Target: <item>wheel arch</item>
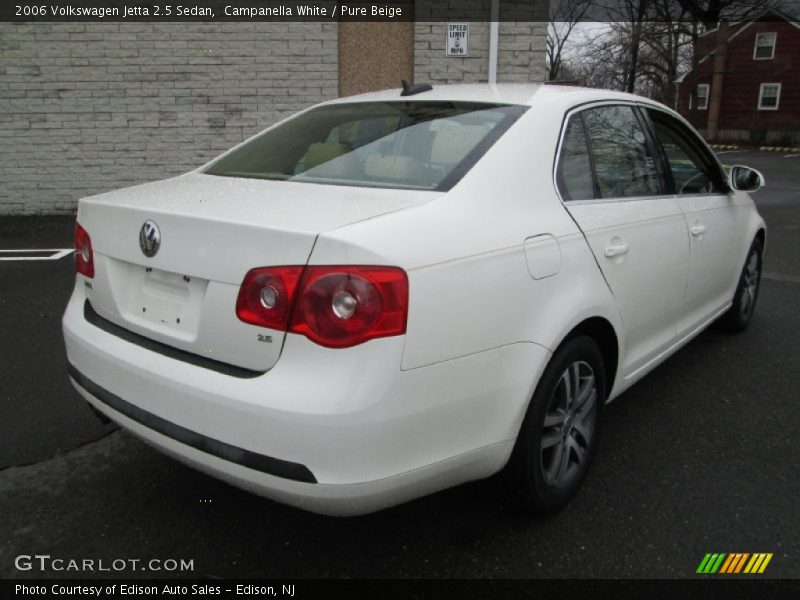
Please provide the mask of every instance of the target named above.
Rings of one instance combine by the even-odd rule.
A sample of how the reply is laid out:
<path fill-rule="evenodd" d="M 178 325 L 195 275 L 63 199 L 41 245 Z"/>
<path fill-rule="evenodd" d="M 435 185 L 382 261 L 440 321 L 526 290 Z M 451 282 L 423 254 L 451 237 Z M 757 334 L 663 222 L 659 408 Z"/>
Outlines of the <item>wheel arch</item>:
<path fill-rule="evenodd" d="M 762 249 L 765 248 L 766 244 L 766 231 L 765 227 L 761 226 L 757 231 L 755 237 L 760 241 L 762 245 Z"/>
<path fill-rule="evenodd" d="M 515 448 L 524 419 L 530 407 L 533 397 L 540 382 L 542 375 L 558 350 L 571 339 L 583 335 L 587 336 L 596 342 L 603 357 L 606 382 L 606 402 L 613 391 L 619 369 L 620 345 L 617 331 L 609 319 L 590 312 L 590 316 L 585 316 L 570 328 L 554 344 L 546 346 L 552 349 L 548 358 L 542 366 L 528 394 L 526 403 L 522 404 L 513 426 L 513 438 L 515 442 Z M 512 453 L 513 448 L 509 447 L 508 454 L 501 464 L 506 465 Z M 602 408 L 605 402 L 601 402 L 597 405 Z"/>
<path fill-rule="evenodd" d="M 606 382 L 606 401 L 613 389 L 619 365 L 619 341 L 616 331 L 611 323 L 603 317 L 596 316 L 585 319 L 572 328 L 559 345 L 563 344 L 570 339 L 582 335 L 586 335 L 595 341 L 599 347 L 603 357 Z"/>

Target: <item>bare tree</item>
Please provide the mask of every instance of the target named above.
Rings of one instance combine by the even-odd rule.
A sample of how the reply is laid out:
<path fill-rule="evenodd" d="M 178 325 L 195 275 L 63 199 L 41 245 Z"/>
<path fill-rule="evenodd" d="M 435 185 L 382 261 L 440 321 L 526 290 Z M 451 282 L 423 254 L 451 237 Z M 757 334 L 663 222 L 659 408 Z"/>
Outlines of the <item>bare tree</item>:
<path fill-rule="evenodd" d="M 603 34 L 584 46 L 579 56 L 559 66 L 562 72 L 586 85 L 606 87 L 647 95 L 673 106 L 677 99 L 677 87 L 675 81 L 682 72 L 691 71 L 691 88 L 696 87 L 695 68 L 700 58 L 695 55 L 699 33 L 698 22 L 703 30 L 716 28 L 718 21 L 743 20 L 753 18 L 763 11 L 778 4 L 783 0 L 596 0 L 587 18 L 597 18 L 599 5 L 609 22 Z M 717 41 L 715 53 L 724 55 L 726 47 Z M 715 70 L 724 74 L 724 63 Z"/>
<path fill-rule="evenodd" d="M 638 63 L 638 75 L 645 83 L 647 95 L 668 105 L 675 105 L 677 98 L 676 80 L 680 72 L 686 70 L 691 63 L 692 49 L 692 34 L 693 24 L 688 18 L 688 14 L 675 0 L 652 0 L 653 18 L 645 30 L 642 41 L 642 51 Z"/>
<path fill-rule="evenodd" d="M 563 64 L 564 54 L 564 49 L 577 23 L 584 17 L 591 5 L 591 0 L 552 0 L 551 7 L 546 51 L 547 61 L 547 80 L 552 81 L 558 79 Z"/>
<path fill-rule="evenodd" d="M 744 21 L 749 19 L 769 8 L 774 8 L 779 6 L 782 2 L 774 0 L 675 0 L 679 5 L 694 19 L 704 24 L 707 29 L 714 29 L 720 21 Z"/>
<path fill-rule="evenodd" d="M 570 54 L 570 58 L 564 62 L 561 69 L 563 78 L 572 80 L 582 86 L 610 89 L 623 89 L 625 84 L 625 71 L 624 66 L 627 62 L 628 34 L 627 28 L 617 23 L 607 23 L 593 32 L 582 32 L 579 51 Z"/>
<path fill-rule="evenodd" d="M 625 57 L 625 63 L 618 65 L 624 69 L 624 83 L 621 89 L 630 92 L 635 92 L 636 86 L 638 64 L 644 24 L 652 18 L 652 0 L 602 0 L 598 5 L 601 9 L 614 23 L 614 27 L 618 33 L 615 40 L 618 54 Z"/>
<path fill-rule="evenodd" d="M 639 66 L 638 61 L 642 36 L 642 32 L 643 24 L 647 15 L 648 4 L 649 0 L 631 0 L 628 5 L 631 27 L 629 61 L 627 69 L 626 82 L 625 90 L 631 93 L 635 90 L 637 71 Z"/>

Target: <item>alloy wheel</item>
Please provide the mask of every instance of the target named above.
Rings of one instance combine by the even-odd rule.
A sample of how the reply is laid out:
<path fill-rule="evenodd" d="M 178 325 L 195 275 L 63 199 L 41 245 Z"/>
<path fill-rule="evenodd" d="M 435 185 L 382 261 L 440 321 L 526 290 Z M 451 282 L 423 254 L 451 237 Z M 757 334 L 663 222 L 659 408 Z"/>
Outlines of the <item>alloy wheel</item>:
<path fill-rule="evenodd" d="M 545 413 L 544 424 L 541 440 L 540 455 L 542 472 L 548 485 L 558 488 L 567 485 L 574 476 L 580 471 L 583 464 L 589 458 L 588 453 L 595 430 L 595 412 L 597 408 L 597 384 L 592 367 L 586 361 L 576 361 L 569 365 L 558 380 Z"/>
<path fill-rule="evenodd" d="M 757 252 L 753 251 L 749 257 L 744 271 L 743 292 L 740 309 L 743 317 L 748 317 L 754 308 L 758 291 L 759 283 L 759 257 Z"/>

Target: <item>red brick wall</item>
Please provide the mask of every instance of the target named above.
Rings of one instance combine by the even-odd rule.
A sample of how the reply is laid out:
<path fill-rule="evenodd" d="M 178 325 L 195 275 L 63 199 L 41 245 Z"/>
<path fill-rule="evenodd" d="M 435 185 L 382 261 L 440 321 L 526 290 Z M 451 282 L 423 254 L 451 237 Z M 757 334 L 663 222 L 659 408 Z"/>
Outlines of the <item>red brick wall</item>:
<path fill-rule="evenodd" d="M 766 21 L 752 23 L 729 42 L 726 63 L 719 129 L 724 130 L 800 131 L 800 29 L 785 21 Z M 688 110 L 688 100 L 693 73 L 689 73 L 679 87 L 678 110 L 698 128 L 705 128 L 709 111 Z M 760 83 L 782 83 L 778 110 L 757 110 Z M 756 34 L 760 32 L 777 32 L 774 58 L 770 60 L 753 60 Z M 697 83 L 711 83 L 714 60 L 713 56 L 698 66 Z M 700 47 L 712 45 L 716 34 L 712 33 L 702 39 Z"/>

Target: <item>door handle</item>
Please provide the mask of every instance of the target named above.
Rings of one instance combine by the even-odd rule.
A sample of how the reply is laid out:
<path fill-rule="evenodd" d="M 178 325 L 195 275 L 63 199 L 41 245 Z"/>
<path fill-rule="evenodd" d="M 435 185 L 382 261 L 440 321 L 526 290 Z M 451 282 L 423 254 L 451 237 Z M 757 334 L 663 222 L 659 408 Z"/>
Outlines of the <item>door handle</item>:
<path fill-rule="evenodd" d="M 613 244 L 608 246 L 604 249 L 604 253 L 605 257 L 610 258 L 627 254 L 629 250 L 629 245 L 623 241 L 619 243 Z"/>
<path fill-rule="evenodd" d="M 699 224 L 692 226 L 691 231 L 692 236 L 696 237 L 701 235 L 706 232 L 707 229 L 705 225 Z"/>

